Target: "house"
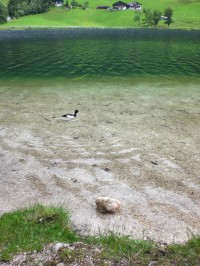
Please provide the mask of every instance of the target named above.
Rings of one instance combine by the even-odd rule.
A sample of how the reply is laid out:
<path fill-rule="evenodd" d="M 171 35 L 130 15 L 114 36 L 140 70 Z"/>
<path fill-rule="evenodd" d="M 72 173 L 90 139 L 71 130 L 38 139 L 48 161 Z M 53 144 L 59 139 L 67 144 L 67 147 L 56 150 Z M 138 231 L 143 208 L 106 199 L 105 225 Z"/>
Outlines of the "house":
<path fill-rule="evenodd" d="M 127 6 L 128 9 L 141 10 L 142 8 L 142 4 L 141 4 L 138 2 L 130 2 L 132 3 L 128 3 Z"/>
<path fill-rule="evenodd" d="M 163 20 L 167 20 L 167 17 L 165 16 L 160 16 L 160 19 Z"/>
<path fill-rule="evenodd" d="M 110 7 L 108 6 L 97 6 L 96 9 L 108 9 Z"/>
<path fill-rule="evenodd" d="M 56 0 L 55 2 L 55 6 L 63 6 L 64 0 Z"/>
<path fill-rule="evenodd" d="M 127 4 L 121 1 L 119 1 L 117 2 L 112 5 L 113 7 L 113 9 L 121 9 L 119 10 L 123 9 L 126 9 L 127 8 Z"/>

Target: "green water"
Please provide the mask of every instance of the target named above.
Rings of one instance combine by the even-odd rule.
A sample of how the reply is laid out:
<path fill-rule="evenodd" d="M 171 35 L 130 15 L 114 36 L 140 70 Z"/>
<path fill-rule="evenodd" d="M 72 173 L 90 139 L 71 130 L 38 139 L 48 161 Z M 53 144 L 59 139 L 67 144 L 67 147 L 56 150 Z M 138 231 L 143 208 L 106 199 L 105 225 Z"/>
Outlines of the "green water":
<path fill-rule="evenodd" d="M 200 70 L 200 46 L 199 44 L 200 36 L 199 32 L 160 31 L 150 30 L 102 30 L 70 29 L 66 30 L 6 31 L 0 33 L 0 56 L 1 60 L 0 69 L 0 78 L 4 79 L 21 78 L 27 78 L 52 79 L 60 77 L 61 79 L 80 78 L 84 77 L 91 78 L 113 77 L 124 78 L 169 77 L 186 77 L 199 78 Z"/>

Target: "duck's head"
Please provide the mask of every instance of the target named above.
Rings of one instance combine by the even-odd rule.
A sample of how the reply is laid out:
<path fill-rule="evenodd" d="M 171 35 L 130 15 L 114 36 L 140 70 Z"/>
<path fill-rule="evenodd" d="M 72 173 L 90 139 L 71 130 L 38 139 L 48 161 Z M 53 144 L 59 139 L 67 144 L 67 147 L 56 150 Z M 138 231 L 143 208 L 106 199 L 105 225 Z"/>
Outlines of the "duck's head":
<path fill-rule="evenodd" d="M 76 108 L 75 113 L 76 114 L 79 112 Z"/>

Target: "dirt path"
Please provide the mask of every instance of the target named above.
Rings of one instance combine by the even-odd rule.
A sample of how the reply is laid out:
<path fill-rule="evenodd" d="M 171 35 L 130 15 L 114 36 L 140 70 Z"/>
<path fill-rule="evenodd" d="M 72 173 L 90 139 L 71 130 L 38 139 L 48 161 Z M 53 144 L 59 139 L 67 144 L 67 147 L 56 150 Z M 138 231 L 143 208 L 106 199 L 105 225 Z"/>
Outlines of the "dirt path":
<path fill-rule="evenodd" d="M 6 86 L 0 86 L 0 101 L 1 107 L 0 122 L 0 214 L 38 202 L 45 204 L 63 205 L 71 211 L 73 225 L 81 232 L 85 234 L 111 230 L 130 235 L 136 238 L 150 238 L 158 241 L 173 242 L 182 242 L 187 240 L 189 232 L 200 233 L 200 138 L 200 92 L 197 84 L 188 84 L 185 90 L 180 83 L 135 84 L 131 82 L 124 85 L 117 82 L 112 84 L 84 84 L 78 82 L 56 87 L 34 86 L 24 85 L 20 88 L 14 88 Z M 108 196 L 119 199 L 123 206 L 121 213 L 116 215 L 103 215 L 96 212 L 94 201 L 99 196 Z M 61 115 L 76 108 L 80 109 L 80 115 L 77 121 L 69 122 L 62 120 Z"/>

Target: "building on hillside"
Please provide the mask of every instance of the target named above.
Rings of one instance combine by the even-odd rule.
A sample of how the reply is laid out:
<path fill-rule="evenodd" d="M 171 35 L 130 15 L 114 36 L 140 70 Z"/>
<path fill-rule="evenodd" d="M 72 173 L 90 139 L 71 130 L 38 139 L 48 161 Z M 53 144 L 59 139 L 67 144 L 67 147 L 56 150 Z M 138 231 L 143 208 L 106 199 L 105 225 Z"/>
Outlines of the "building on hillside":
<path fill-rule="evenodd" d="M 64 0 L 56 0 L 55 2 L 55 6 L 63 6 L 64 2 Z"/>
<path fill-rule="evenodd" d="M 163 20 L 167 20 L 167 17 L 165 16 L 160 16 L 160 19 Z"/>
<path fill-rule="evenodd" d="M 142 4 L 141 4 L 138 2 L 132 2 L 127 4 L 127 9 L 141 10 L 142 8 Z"/>
<path fill-rule="evenodd" d="M 127 9 L 127 4 L 121 1 L 119 1 L 117 2 L 112 5 L 113 7 L 113 9 L 117 9 L 121 10 L 122 9 Z"/>
<path fill-rule="evenodd" d="M 97 6 L 96 9 L 108 9 L 110 7 L 108 6 Z"/>

